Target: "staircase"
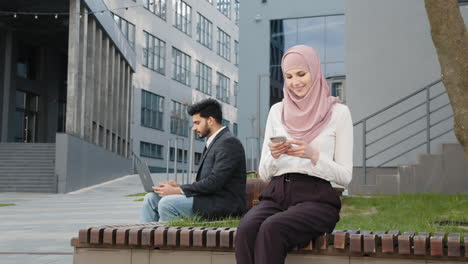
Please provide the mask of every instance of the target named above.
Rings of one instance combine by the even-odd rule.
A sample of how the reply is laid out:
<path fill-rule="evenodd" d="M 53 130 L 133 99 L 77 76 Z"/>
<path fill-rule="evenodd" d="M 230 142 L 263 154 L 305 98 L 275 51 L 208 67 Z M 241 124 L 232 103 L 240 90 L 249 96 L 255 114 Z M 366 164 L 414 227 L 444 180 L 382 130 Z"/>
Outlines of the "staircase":
<path fill-rule="evenodd" d="M 57 184 L 55 174 L 55 144 L 43 143 L 0 143 L 0 192 L 30 192 L 53 193 L 57 193 Z"/>
<path fill-rule="evenodd" d="M 353 179 L 348 188 L 349 194 L 392 194 L 422 192 L 442 192 L 447 193 L 468 192 L 468 163 L 459 144 L 445 144 L 455 141 L 443 136 L 453 132 L 453 113 L 444 87 L 440 79 L 431 83 L 409 95 L 354 123 L 355 134 L 361 133 L 362 142 L 358 142 L 356 151 L 362 151 L 356 158 L 361 160 L 353 170 Z M 432 150 L 438 147 L 437 152 Z"/>
<path fill-rule="evenodd" d="M 353 180 L 348 189 L 350 194 L 389 194 L 412 193 L 431 192 L 455 194 L 456 193 L 466 193 L 468 189 L 468 160 L 466 160 L 462 147 L 458 144 L 440 144 L 437 153 L 430 154 L 426 153 L 419 154 L 417 163 L 411 164 L 405 164 L 394 167 L 380 168 L 374 173 L 369 175 L 367 185 L 360 180 Z M 362 175 L 362 168 L 354 168 L 353 174 Z"/>

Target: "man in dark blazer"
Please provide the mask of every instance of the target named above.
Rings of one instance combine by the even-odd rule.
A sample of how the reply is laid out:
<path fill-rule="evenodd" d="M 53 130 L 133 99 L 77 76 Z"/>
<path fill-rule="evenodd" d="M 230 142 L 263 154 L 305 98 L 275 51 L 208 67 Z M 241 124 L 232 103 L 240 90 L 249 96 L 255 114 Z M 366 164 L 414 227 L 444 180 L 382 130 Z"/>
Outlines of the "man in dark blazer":
<path fill-rule="evenodd" d="M 188 107 L 188 112 L 192 117 L 194 131 L 202 138 L 208 138 L 202 155 L 196 179 L 192 184 L 179 185 L 173 181 L 162 183 L 152 188 L 156 191 L 145 195 L 140 222 L 161 221 L 166 221 L 177 218 L 198 215 L 208 219 L 212 219 L 229 216 L 237 216 L 243 214 L 245 210 L 246 166 L 244 149 L 240 141 L 232 135 L 228 128 L 221 125 L 222 119 L 221 105 L 215 99 L 207 99 Z"/>

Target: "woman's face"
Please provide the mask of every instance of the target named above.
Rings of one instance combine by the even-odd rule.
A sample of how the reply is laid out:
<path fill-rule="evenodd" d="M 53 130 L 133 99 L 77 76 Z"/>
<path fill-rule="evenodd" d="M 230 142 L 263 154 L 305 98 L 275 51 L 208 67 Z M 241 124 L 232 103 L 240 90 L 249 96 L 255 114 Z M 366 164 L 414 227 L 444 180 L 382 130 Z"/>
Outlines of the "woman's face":
<path fill-rule="evenodd" d="M 307 71 L 302 69 L 290 69 L 292 70 L 288 70 L 284 76 L 285 77 L 286 87 L 291 91 L 298 97 L 302 97 L 305 96 L 312 86 L 312 81 L 311 77 L 310 72 Z"/>

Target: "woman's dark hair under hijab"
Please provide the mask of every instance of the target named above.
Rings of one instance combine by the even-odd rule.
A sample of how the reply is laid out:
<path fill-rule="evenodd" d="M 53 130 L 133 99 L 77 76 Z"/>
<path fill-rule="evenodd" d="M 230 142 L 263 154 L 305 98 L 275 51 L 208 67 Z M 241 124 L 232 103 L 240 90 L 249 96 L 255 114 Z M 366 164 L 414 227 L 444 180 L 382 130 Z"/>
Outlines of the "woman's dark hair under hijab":
<path fill-rule="evenodd" d="M 204 118 L 213 117 L 216 121 L 217 123 L 221 124 L 222 122 L 222 110 L 221 106 L 219 102 L 213 99 L 209 98 L 189 106 L 187 110 L 189 115 L 192 116 L 196 114 L 200 114 L 200 116 Z"/>

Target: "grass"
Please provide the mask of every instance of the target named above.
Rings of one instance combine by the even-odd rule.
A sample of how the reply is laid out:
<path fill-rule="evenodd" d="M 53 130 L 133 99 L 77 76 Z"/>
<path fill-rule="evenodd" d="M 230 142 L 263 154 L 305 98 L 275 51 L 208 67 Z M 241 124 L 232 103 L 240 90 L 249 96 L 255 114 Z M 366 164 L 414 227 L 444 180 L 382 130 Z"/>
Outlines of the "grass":
<path fill-rule="evenodd" d="M 13 206 L 17 205 L 13 203 L 9 203 L 7 204 L 0 204 L 0 207 Z"/>
<path fill-rule="evenodd" d="M 387 230 L 439 232 L 468 232 L 468 227 L 454 226 L 440 226 L 434 221 L 448 220 L 468 222 L 468 195 L 424 194 L 402 194 L 400 195 L 377 195 L 370 198 L 366 197 L 346 197 L 343 202 L 343 208 L 341 212 L 342 217 L 335 229 L 350 229 L 371 230 L 375 231 L 382 230 Z"/>
<path fill-rule="evenodd" d="M 343 201 L 343 207 L 340 220 L 335 228 L 343 230 L 352 229 L 379 231 L 395 230 L 420 232 L 424 231 L 429 232 L 447 232 L 468 233 L 468 226 L 441 226 L 433 222 L 447 220 L 468 222 L 468 195 L 422 194 L 403 194 L 401 195 L 386 195 L 345 197 Z M 210 222 L 197 217 L 192 219 L 185 219 L 169 222 L 169 226 L 195 226 L 218 227 L 234 227 L 238 226 L 239 218 L 232 218 L 222 219 L 218 221 Z"/>
<path fill-rule="evenodd" d="M 127 195 L 124 197 L 141 197 L 146 195 L 147 193 L 145 192 L 143 193 L 139 193 Z M 138 198 L 140 199 L 136 199 L 133 201 L 141 201 L 145 200 L 142 198 Z"/>
<path fill-rule="evenodd" d="M 139 193 L 127 195 L 124 197 L 137 197 L 144 196 L 148 193 L 145 192 L 143 193 Z"/>
<path fill-rule="evenodd" d="M 192 218 L 186 218 L 178 220 L 169 221 L 168 225 L 170 226 L 185 227 L 183 226 L 192 227 L 225 227 L 237 227 L 239 223 L 239 218 L 233 217 L 229 217 L 221 219 L 217 221 L 207 221 L 197 216 L 196 216 Z"/>

